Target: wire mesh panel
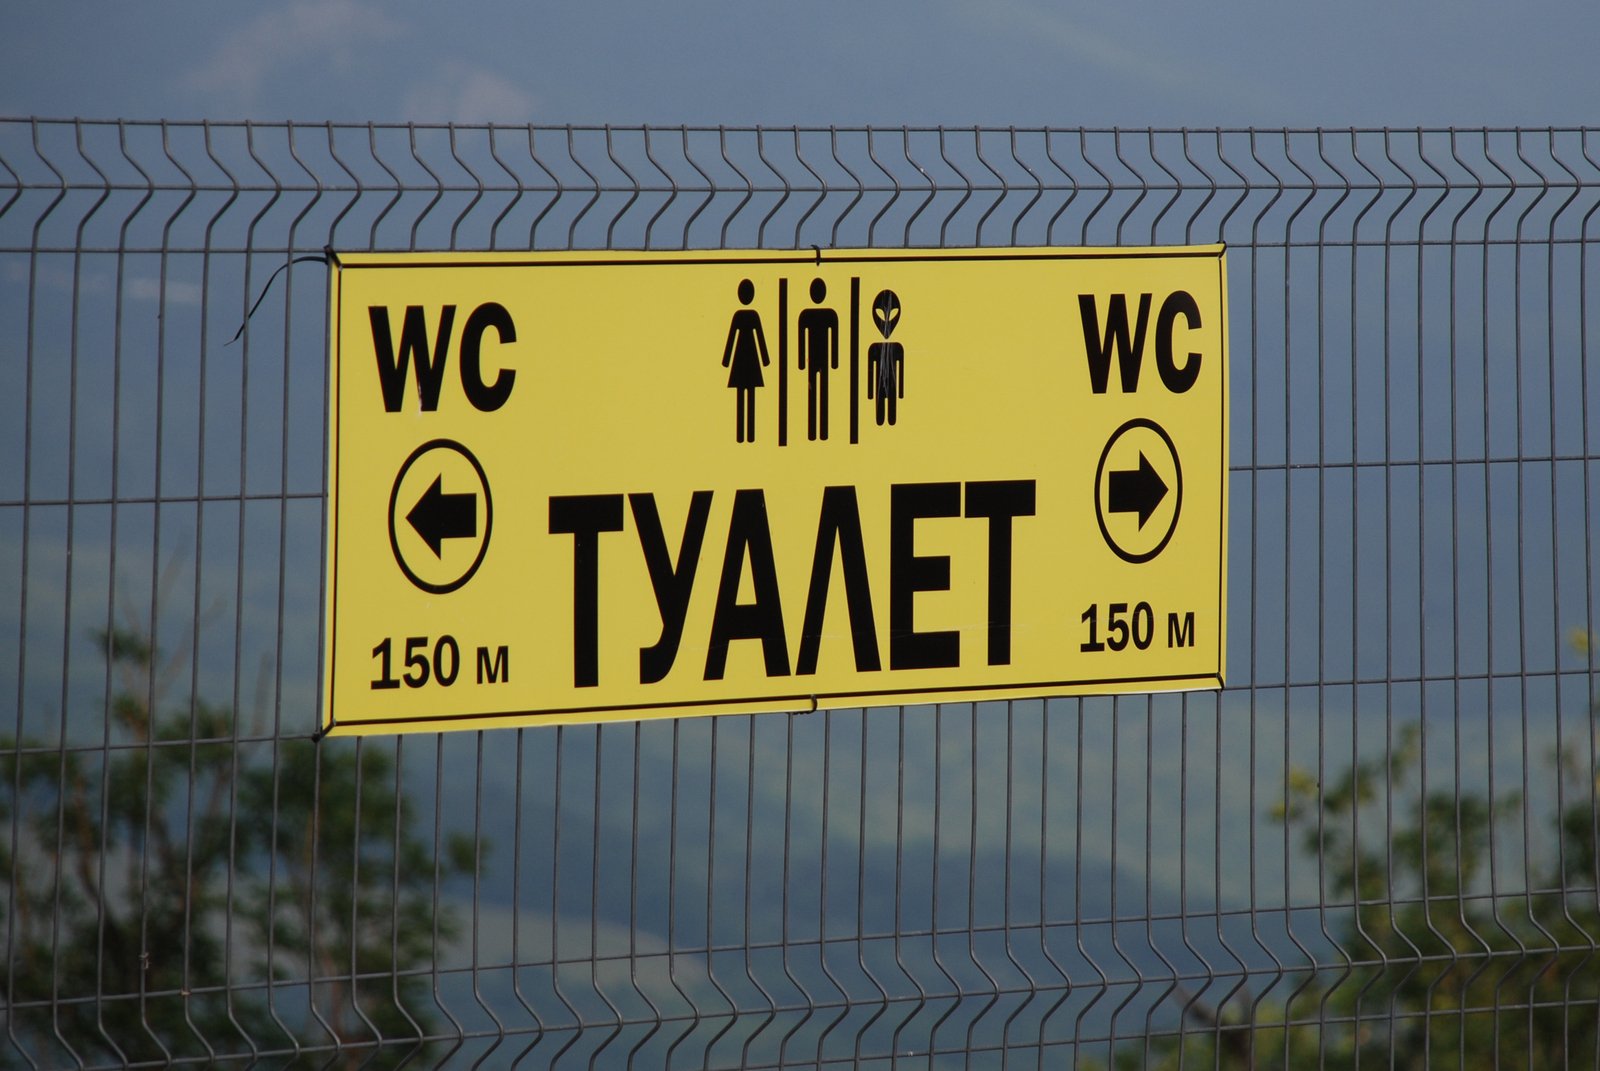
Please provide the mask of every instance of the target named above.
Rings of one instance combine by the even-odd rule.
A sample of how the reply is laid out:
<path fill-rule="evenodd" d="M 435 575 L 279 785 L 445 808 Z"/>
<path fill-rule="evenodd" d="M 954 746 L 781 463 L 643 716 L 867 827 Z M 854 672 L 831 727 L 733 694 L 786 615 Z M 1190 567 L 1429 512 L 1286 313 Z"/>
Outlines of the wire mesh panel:
<path fill-rule="evenodd" d="M 1594 665 L 1597 389 L 1588 372 L 1600 171 L 1592 131 L 737 129 L 95 123 L 0 121 L 0 882 L 5 886 L 4 1060 L 41 1068 L 196 1062 L 271 1066 L 766 1067 L 1595 1066 L 1600 1063 L 1600 834 Z M 324 565 L 327 296 L 322 250 L 1148 245 L 1227 242 L 1232 343 L 1228 688 L 1219 693 L 947 705 L 316 742 Z"/>

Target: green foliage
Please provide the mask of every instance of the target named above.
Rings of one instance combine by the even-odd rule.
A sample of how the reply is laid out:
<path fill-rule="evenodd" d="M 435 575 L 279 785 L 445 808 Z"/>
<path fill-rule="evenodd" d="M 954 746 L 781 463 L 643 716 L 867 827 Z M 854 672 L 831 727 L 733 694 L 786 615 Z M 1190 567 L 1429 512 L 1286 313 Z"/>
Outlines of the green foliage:
<path fill-rule="evenodd" d="M 235 711 L 202 702 L 161 713 L 156 651 L 137 633 L 119 631 L 96 639 L 111 660 L 119 685 L 105 712 L 114 749 L 76 749 L 0 740 L 0 820 L 19 824 L 15 841 L 0 857 L 0 881 L 15 910 L 8 972 L 0 981 L 12 1028 L 30 1057 L 43 1065 L 204 1059 L 213 1054 L 312 1048 L 344 1047 L 348 1066 L 391 1067 L 419 1053 L 403 1045 L 374 1053 L 371 1040 L 417 1038 L 436 1024 L 424 978 L 394 974 L 426 965 L 457 929 L 454 913 L 434 897 L 435 884 L 470 870 L 477 845 L 454 837 L 436 857 L 406 803 L 391 751 L 346 741 L 283 740 L 249 759 L 233 742 Z"/>
<path fill-rule="evenodd" d="M 1559 850 L 1534 853 L 1551 861 L 1527 874 L 1527 887 L 1508 894 L 1509 870 L 1521 878 L 1521 853 L 1512 861 L 1500 849 L 1498 888 L 1490 886 L 1491 839 L 1524 819 L 1520 793 L 1490 798 L 1466 790 L 1422 788 L 1418 726 L 1401 727 L 1386 757 L 1357 763 L 1323 785 L 1311 771 L 1291 770 L 1287 797 L 1271 811 L 1295 833 L 1305 860 L 1322 859 L 1327 924 L 1345 962 L 1308 964 L 1264 1000 L 1242 991 L 1225 1009 L 1191 1005 L 1182 1043 L 1169 1036 L 1152 1045 L 1148 1066 L 1142 1052 L 1119 1052 L 1119 1067 L 1443 1067 L 1456 1068 L 1593 1066 L 1600 1061 L 1600 957 L 1593 951 L 1600 934 L 1595 884 L 1597 770 L 1558 756 L 1548 775 L 1563 779 L 1565 807 L 1549 819 L 1548 835 Z"/>

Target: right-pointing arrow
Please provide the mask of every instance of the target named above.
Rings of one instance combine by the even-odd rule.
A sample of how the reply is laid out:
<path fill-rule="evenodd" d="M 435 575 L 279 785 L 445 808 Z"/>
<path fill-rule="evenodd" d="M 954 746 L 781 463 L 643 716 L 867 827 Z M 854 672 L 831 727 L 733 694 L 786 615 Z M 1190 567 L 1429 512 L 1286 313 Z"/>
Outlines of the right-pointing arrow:
<path fill-rule="evenodd" d="M 1168 488 L 1141 450 L 1139 458 L 1139 467 L 1135 470 L 1112 471 L 1109 475 L 1109 510 L 1114 513 L 1137 513 L 1140 530 L 1167 494 Z"/>

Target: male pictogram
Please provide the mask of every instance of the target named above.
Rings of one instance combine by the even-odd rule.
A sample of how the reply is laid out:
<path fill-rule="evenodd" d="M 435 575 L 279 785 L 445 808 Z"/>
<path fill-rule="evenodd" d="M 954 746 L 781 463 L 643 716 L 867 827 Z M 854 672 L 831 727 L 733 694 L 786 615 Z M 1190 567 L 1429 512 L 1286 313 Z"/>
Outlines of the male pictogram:
<path fill-rule="evenodd" d="M 816 307 L 805 310 L 798 318 L 798 360 L 800 369 L 808 372 L 808 439 L 828 439 L 828 370 L 839 366 L 839 320 L 836 311 L 820 305 L 826 297 L 826 287 L 822 279 L 816 278 L 810 286 L 810 298 Z"/>
<path fill-rule="evenodd" d="M 899 299 L 893 291 L 883 289 L 874 300 L 871 314 L 884 341 L 874 342 L 868 349 L 867 383 L 868 397 L 876 399 L 875 417 L 877 425 L 895 424 L 897 419 L 897 401 L 904 396 L 904 349 L 903 344 L 889 340 L 900 318 L 901 307 Z"/>
<path fill-rule="evenodd" d="M 756 430 L 755 405 L 755 391 L 764 385 L 762 366 L 771 364 L 759 315 L 755 310 L 746 307 L 738 310 L 733 314 L 726 342 L 722 365 L 730 368 L 728 386 L 736 390 L 736 442 L 754 442 Z M 741 305 L 748 307 L 754 296 L 754 285 L 748 278 L 739 283 L 738 295 Z"/>

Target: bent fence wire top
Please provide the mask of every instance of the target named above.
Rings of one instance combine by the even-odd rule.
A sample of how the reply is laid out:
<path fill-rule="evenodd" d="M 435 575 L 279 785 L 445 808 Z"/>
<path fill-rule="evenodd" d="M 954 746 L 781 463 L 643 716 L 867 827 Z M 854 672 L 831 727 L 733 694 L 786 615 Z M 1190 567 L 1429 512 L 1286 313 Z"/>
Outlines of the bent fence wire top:
<path fill-rule="evenodd" d="M 651 128 L 15 121 L 0 124 L 0 649 L 0 882 L 5 882 L 4 1060 L 27 1068 L 214 1062 L 318 1066 L 724 1067 L 899 1066 L 1594 1066 L 1600 1059 L 1600 872 L 1594 670 L 1597 384 L 1591 381 L 1600 137 L 1590 130 L 1219 130 Z M 1231 364 L 1228 688 L 1182 696 L 1057 699 L 315 742 L 322 626 L 327 300 L 321 250 L 1157 245 L 1227 243 Z"/>

